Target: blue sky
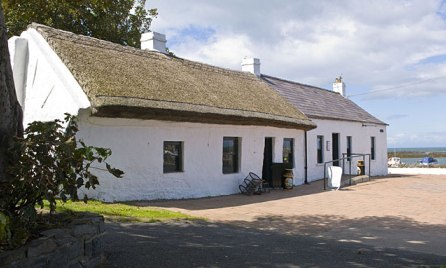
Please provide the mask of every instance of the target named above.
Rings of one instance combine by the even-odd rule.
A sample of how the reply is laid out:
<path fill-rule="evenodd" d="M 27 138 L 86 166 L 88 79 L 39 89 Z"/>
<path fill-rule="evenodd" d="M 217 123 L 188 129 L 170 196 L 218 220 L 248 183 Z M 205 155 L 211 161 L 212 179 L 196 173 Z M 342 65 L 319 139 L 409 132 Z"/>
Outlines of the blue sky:
<path fill-rule="evenodd" d="M 444 1 L 424 0 L 417 1 L 403 0 L 377 0 L 373 1 L 349 0 L 342 1 L 256 0 L 227 0 L 223 1 L 205 0 L 148 0 L 147 7 L 158 8 L 159 16 L 152 22 L 152 30 L 166 34 L 169 47 L 177 56 L 239 71 L 243 56 L 260 58 L 262 73 L 299 82 L 330 89 L 335 78 L 342 75 L 347 86 L 347 96 L 369 112 L 388 124 L 388 147 L 446 147 L 446 5 Z"/>

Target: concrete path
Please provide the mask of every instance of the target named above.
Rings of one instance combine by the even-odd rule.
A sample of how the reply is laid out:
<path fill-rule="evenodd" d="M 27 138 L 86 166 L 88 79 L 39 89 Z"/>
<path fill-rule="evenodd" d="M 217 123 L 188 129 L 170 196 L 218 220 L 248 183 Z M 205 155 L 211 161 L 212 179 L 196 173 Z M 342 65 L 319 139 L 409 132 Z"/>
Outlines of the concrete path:
<path fill-rule="evenodd" d="M 395 174 L 414 175 L 418 174 L 431 175 L 446 175 L 446 168 L 388 168 L 388 173 L 391 174 Z"/>
<path fill-rule="evenodd" d="M 414 176 L 396 176 L 377 179 L 338 191 L 322 191 L 322 182 L 296 187 L 291 191 L 275 190 L 268 194 L 249 196 L 238 195 L 191 200 L 137 203 L 140 205 L 156 206 L 207 218 L 210 222 L 149 224 L 109 225 L 110 235 L 106 237 L 109 265 L 117 264 L 116 256 L 124 256 L 126 260 L 136 260 L 129 263 L 129 267 L 137 267 L 144 259 L 154 261 L 158 264 L 152 267 L 269 267 L 297 267 L 304 266 L 337 267 L 352 266 L 379 267 L 398 265 L 410 266 L 442 264 L 446 265 L 446 176 L 440 175 L 435 176 L 418 175 Z M 137 257 L 135 252 L 143 251 Z"/>

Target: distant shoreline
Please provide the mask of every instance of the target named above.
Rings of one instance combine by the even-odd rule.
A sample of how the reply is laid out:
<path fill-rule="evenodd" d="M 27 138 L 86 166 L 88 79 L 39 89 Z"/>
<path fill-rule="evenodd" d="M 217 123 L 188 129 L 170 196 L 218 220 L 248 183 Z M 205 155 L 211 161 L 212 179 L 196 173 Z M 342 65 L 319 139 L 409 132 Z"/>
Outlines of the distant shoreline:
<path fill-rule="evenodd" d="M 397 166 L 390 166 L 387 168 L 394 168 L 411 169 L 446 169 L 446 165 L 442 164 L 425 165 L 417 164 L 407 164 L 403 163 Z"/>
<path fill-rule="evenodd" d="M 446 147 L 420 147 L 418 148 L 388 148 L 387 151 L 388 158 L 392 157 L 409 158 L 418 158 L 420 159 L 426 156 L 429 156 L 435 158 L 446 157 Z"/>
<path fill-rule="evenodd" d="M 420 159 L 426 156 L 435 157 L 433 158 L 440 157 L 446 157 L 446 152 L 430 152 L 410 151 L 398 151 L 394 152 L 388 151 L 387 156 L 388 154 L 388 158 L 392 157 L 409 158 L 420 158 Z"/>
<path fill-rule="evenodd" d="M 401 164 L 397 165 L 401 168 L 436 168 L 434 169 L 442 168 L 446 168 L 446 147 L 420 147 L 418 148 L 388 148 L 387 154 L 388 158 L 395 157 L 399 157 L 401 160 Z M 428 156 L 438 160 L 437 164 L 427 165 L 422 165 L 418 162 L 426 156 Z"/>

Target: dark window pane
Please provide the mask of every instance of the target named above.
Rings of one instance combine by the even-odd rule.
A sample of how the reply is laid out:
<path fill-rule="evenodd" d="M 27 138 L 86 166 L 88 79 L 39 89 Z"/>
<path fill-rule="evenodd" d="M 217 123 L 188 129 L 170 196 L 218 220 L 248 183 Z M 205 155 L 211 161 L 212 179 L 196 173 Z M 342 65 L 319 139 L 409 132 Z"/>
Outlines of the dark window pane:
<path fill-rule="evenodd" d="M 239 139 L 235 137 L 224 137 L 223 142 L 223 173 L 226 174 L 231 173 L 235 173 L 239 171 L 238 165 L 239 161 Z"/>
<path fill-rule="evenodd" d="M 283 162 L 284 164 L 288 164 L 290 168 L 293 168 L 293 139 L 291 138 L 285 138 L 283 141 Z"/>
<path fill-rule="evenodd" d="M 352 138 L 351 136 L 347 136 L 347 161 L 351 161 L 352 145 Z"/>
<path fill-rule="evenodd" d="M 317 163 L 323 163 L 323 136 L 317 136 Z"/>
<path fill-rule="evenodd" d="M 164 142 L 164 158 L 163 171 L 164 173 L 175 172 L 181 172 L 182 170 L 182 142 L 179 142 L 168 141 Z"/>
<path fill-rule="evenodd" d="M 375 137 L 371 137 L 371 160 L 375 160 Z"/>

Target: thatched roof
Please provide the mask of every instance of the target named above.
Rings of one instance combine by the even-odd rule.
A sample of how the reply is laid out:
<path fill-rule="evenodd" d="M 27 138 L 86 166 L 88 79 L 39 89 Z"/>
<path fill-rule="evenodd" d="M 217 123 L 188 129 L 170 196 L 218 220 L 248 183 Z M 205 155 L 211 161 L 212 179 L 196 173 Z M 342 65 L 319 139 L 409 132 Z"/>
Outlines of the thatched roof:
<path fill-rule="evenodd" d="M 120 45 L 90 37 L 83 36 L 37 24 L 31 24 L 30 27 L 38 31 L 62 60 L 77 80 L 89 98 L 94 116 L 154 119 L 178 121 L 252 125 L 262 125 L 292 128 L 310 129 L 316 127 L 306 116 L 272 89 L 263 81 L 252 74 L 220 68 L 175 57 L 152 51 L 148 51 Z"/>
<path fill-rule="evenodd" d="M 266 75 L 262 75 L 262 79 L 267 83 L 307 116 L 312 119 L 323 119 L 349 121 L 375 124 L 382 125 L 386 124 L 366 111 L 349 99 L 344 97 L 338 93 L 324 89 L 290 81 Z"/>

